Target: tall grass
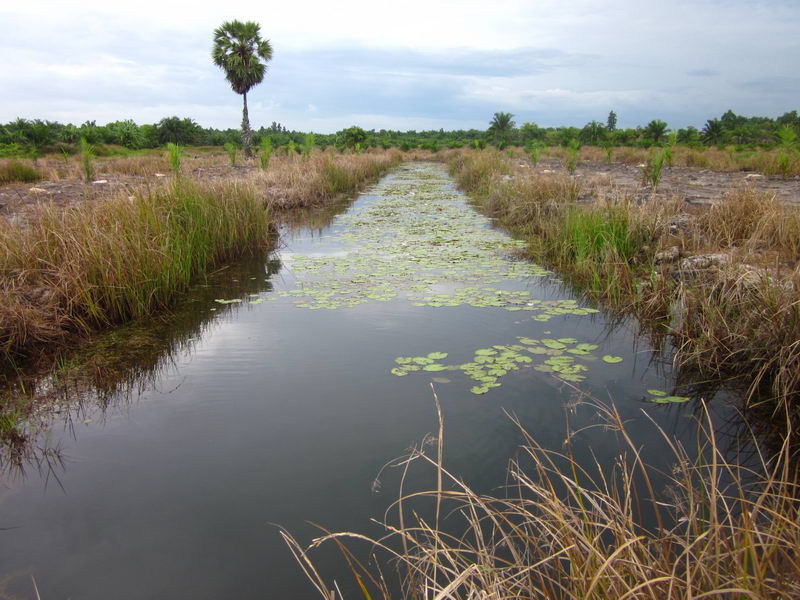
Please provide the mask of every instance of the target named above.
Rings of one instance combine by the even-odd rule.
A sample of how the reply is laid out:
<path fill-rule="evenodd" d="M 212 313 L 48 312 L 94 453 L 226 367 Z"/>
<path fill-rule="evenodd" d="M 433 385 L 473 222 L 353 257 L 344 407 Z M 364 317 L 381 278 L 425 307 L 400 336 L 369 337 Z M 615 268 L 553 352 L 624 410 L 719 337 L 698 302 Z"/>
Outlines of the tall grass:
<path fill-rule="evenodd" d="M 676 364 L 693 367 L 713 378 L 737 378 L 750 387 L 746 397 L 800 411 L 800 208 L 784 203 L 769 195 L 747 188 L 735 191 L 708 208 L 688 208 L 678 196 L 669 201 L 651 199 L 643 203 L 612 192 L 590 202 L 579 202 L 580 186 L 571 178 L 563 176 L 538 176 L 520 168 L 511 173 L 511 165 L 496 165 L 497 156 L 463 152 L 449 163 L 460 186 L 470 192 L 478 205 L 527 242 L 529 256 L 554 268 L 590 297 L 604 301 L 615 310 L 634 313 L 657 333 L 669 332 L 677 342 Z M 723 254 L 723 266 L 683 269 L 680 256 Z M 672 258 L 662 259 L 660 251 L 671 249 Z M 670 224 L 676 219 L 684 225 L 673 231 Z"/>
<path fill-rule="evenodd" d="M 170 185 L 138 192 L 132 200 L 127 197 L 106 198 L 74 205 L 65 210 L 53 205 L 44 205 L 33 214 L 28 227 L 22 228 L 0 221 L 0 354 L 9 361 L 33 346 L 59 341 L 72 333 L 84 333 L 116 323 L 143 316 L 169 306 L 197 275 L 213 265 L 264 244 L 268 236 L 269 224 L 263 200 L 254 186 L 235 184 L 200 185 L 177 178 Z"/>
<path fill-rule="evenodd" d="M 24 182 L 28 183 L 37 181 L 42 178 L 41 173 L 36 169 L 20 162 L 16 160 L 9 160 L 0 163 L 0 185 L 15 182 Z"/>
<path fill-rule="evenodd" d="M 341 552 L 364 598 L 405 598 L 419 600 L 606 600 L 771 599 L 800 597 L 800 488 L 790 457 L 791 431 L 779 456 L 768 459 L 756 453 L 752 468 L 728 460 L 706 412 L 700 412 L 698 447 L 689 452 L 662 429 L 656 429 L 672 452 L 673 472 L 663 474 L 641 462 L 640 447 L 628 436 L 621 415 L 613 408 L 599 407 L 608 429 L 615 431 L 619 446 L 618 458 L 609 464 L 578 465 L 569 447 L 562 453 L 542 448 L 517 422 L 525 442 L 508 468 L 506 495 L 479 494 L 442 463 L 443 434 L 441 425 L 433 451 L 422 446 L 395 464 L 407 474 L 410 463 L 419 462 L 431 469 L 438 482 L 434 491 L 410 494 L 401 487 L 399 500 L 386 512 L 384 537 L 374 540 L 352 532 L 327 533 L 304 548 L 286 530 L 281 534 L 320 596 L 328 600 L 343 599 L 336 585 L 332 586 L 315 569 L 312 553 L 320 546 L 335 544 Z M 353 547 L 366 541 L 371 547 L 369 564 L 359 560 Z M 643 525 L 645 511 L 653 516 L 653 526 Z M 656 477 L 668 478 L 665 489 L 655 485 Z M 394 594 L 395 573 L 400 591 Z"/>

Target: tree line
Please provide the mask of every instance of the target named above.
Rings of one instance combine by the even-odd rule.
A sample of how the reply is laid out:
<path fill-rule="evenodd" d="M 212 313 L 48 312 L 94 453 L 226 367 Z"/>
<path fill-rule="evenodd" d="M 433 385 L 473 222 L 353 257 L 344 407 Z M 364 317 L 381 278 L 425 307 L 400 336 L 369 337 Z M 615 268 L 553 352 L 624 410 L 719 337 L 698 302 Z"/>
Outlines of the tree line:
<path fill-rule="evenodd" d="M 487 129 L 406 131 L 365 129 L 355 126 L 330 134 L 315 134 L 317 147 L 358 148 L 393 147 L 405 150 L 420 148 L 435 150 L 468 146 L 479 147 L 489 143 L 501 148 L 511 146 L 584 144 L 589 145 L 640 146 L 647 147 L 667 142 L 670 136 L 677 143 L 700 146 L 746 146 L 770 148 L 780 143 L 787 131 L 800 136 L 800 116 L 795 109 L 776 118 L 738 115 L 729 110 L 720 117 L 708 120 L 702 128 L 689 127 L 671 130 L 666 122 L 656 119 L 643 126 L 632 128 L 617 128 L 617 113 L 611 112 L 605 122 L 591 121 L 583 127 L 540 127 L 536 123 L 526 122 L 517 128 L 510 113 L 495 113 Z M 77 125 L 37 119 L 30 120 L 20 118 L 0 126 L 0 155 L 35 156 L 50 152 L 75 152 L 82 137 L 102 151 L 104 146 L 134 150 L 157 148 L 169 143 L 185 146 L 223 146 L 227 144 L 241 145 L 242 129 L 205 128 L 192 119 L 172 116 L 153 124 L 139 125 L 132 120 L 116 121 L 102 125 L 90 121 Z M 267 137 L 277 149 L 289 145 L 298 148 L 303 144 L 308 132 L 292 130 L 275 121 L 268 127 L 263 126 L 251 132 L 253 144 L 257 146 Z"/>

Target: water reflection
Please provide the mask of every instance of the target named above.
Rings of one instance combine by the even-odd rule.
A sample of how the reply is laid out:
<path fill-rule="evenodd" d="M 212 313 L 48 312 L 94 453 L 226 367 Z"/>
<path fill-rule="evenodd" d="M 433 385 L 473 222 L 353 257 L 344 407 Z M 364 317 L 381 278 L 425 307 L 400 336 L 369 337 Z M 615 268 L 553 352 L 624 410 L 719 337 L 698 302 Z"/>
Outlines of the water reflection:
<path fill-rule="evenodd" d="M 46 399 L 29 421 L 28 454 L 3 454 L 4 469 L 29 475 L 10 483 L 2 500 L 0 566 L 23 574 L 34 564 L 43 597 L 138 598 L 142 596 L 216 598 L 237 590 L 240 597 L 303 597 L 309 590 L 270 523 L 279 523 L 302 537 L 309 520 L 337 529 L 362 530 L 370 516 L 380 517 L 394 499 L 401 470 L 381 467 L 437 426 L 429 383 L 443 373 L 414 372 L 399 378 L 389 372 L 397 356 L 420 356 L 435 351 L 451 352 L 453 363 L 465 362 L 477 348 L 514 343 L 518 336 L 582 339 L 625 360 L 612 368 L 595 360 L 590 378 L 578 385 L 533 369 L 510 372 L 490 395 L 475 396 L 464 373 L 445 371 L 447 382 L 435 382 L 447 424 L 446 465 L 479 492 L 496 490 L 523 437 L 508 415 L 514 415 L 545 448 L 562 449 L 568 439 L 577 461 L 613 465 L 619 448 L 590 401 L 615 402 L 651 462 L 668 473 L 671 460 L 653 426 L 689 446 L 695 439 L 697 402 L 659 406 L 646 401 L 647 388 L 709 399 L 715 422 L 727 424 L 731 452 L 740 450 L 747 421 L 718 390 L 699 386 L 673 369 L 668 352 L 653 350 L 632 319 L 614 320 L 604 313 L 554 316 L 548 323 L 534 321 L 528 313 L 464 305 L 442 308 L 413 305 L 406 296 L 331 309 L 307 310 L 282 293 L 302 284 L 301 275 L 285 257 L 327 256 L 335 269 L 338 257 L 354 248 L 346 234 L 354 218 L 336 218 L 336 211 L 315 211 L 281 227 L 283 242 L 276 256 L 247 259 L 219 270 L 195 288 L 171 315 L 118 329 L 77 353 L 60 358 L 60 369 L 44 378 L 27 377 L 12 382 L 14 394 Z M 504 284 L 535 299 L 567 300 L 559 284 L 537 277 Z M 353 216 L 380 201 L 381 185 L 360 198 L 347 214 Z M 407 490 L 430 488 L 430 475 L 415 470 L 406 477 Z M 384 181 L 394 189 L 417 176 L 410 166 Z"/>

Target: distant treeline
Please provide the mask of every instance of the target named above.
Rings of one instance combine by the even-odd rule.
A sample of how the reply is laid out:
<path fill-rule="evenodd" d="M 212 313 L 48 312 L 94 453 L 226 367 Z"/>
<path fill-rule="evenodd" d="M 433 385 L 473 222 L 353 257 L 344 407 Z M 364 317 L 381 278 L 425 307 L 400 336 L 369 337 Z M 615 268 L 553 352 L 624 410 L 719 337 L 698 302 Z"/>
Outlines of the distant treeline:
<path fill-rule="evenodd" d="M 315 134 L 314 141 L 319 148 L 376 147 L 409 149 L 424 148 L 433 150 L 469 146 L 481 147 L 488 142 L 496 146 L 567 145 L 579 144 L 647 147 L 669 142 L 693 145 L 772 147 L 780 143 L 788 130 L 800 135 L 800 117 L 797 110 L 788 112 L 777 118 L 740 116 L 729 110 L 719 118 L 709 119 L 701 130 L 691 126 L 671 131 L 666 122 L 656 119 L 644 126 L 633 128 L 616 128 L 617 115 L 612 111 L 604 124 L 594 120 L 582 127 L 544 128 L 528 121 L 517 128 L 508 113 L 496 113 L 492 126 L 485 130 L 478 129 L 447 131 L 443 129 L 424 131 L 364 130 L 358 127 L 352 127 L 333 134 Z M 26 155 L 34 157 L 49 152 L 74 152 L 82 137 L 95 146 L 116 146 L 131 150 L 156 148 L 170 142 L 186 146 L 222 146 L 228 143 L 240 144 L 241 130 L 204 128 L 192 119 L 172 116 L 153 124 L 138 125 L 133 120 L 117 121 L 102 125 L 88 121 L 79 126 L 49 121 L 18 119 L 0 126 L 0 155 Z M 288 130 L 274 121 L 270 127 L 262 127 L 254 132 L 254 143 L 259 145 L 263 138 L 269 138 L 274 147 L 300 147 L 307 141 L 306 132 Z M 507 118 L 498 127 L 496 119 L 499 115 Z"/>

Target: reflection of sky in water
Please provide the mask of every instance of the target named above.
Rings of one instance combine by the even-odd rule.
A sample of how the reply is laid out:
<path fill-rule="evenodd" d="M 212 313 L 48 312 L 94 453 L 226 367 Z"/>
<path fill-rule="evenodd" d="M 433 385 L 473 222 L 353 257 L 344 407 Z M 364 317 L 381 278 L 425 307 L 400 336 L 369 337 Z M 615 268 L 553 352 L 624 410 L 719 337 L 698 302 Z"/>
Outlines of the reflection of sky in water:
<path fill-rule="evenodd" d="M 642 414 L 643 410 L 677 438 L 692 443 L 691 405 L 656 406 L 643 400 L 649 387 L 670 391 L 674 378 L 669 367 L 656 361 L 650 347 L 635 345 L 633 321 L 612 325 L 603 314 L 558 316 L 545 323 L 533 320 L 530 313 L 494 308 L 413 306 L 404 292 L 388 302 L 369 300 L 351 308 L 309 310 L 295 306 L 296 299 L 265 290 L 272 284 L 279 293 L 302 283 L 308 274 L 291 271 L 298 255 L 342 257 L 353 251 L 344 235 L 351 215 L 381 200 L 375 195 L 359 201 L 322 234 L 299 231 L 279 253 L 286 265 L 266 281 L 264 264 L 245 264 L 217 276 L 172 317 L 176 324 L 186 321 L 184 336 L 196 341 L 176 351 L 142 395 L 88 424 L 79 423 L 76 436 L 56 428 L 53 435 L 63 443 L 69 466 L 59 475 L 64 491 L 33 474 L 12 483 L 0 500 L 0 527 L 17 528 L 0 532 L 0 571 L 35 571 L 42 597 L 118 598 L 165 597 L 219 598 L 236 589 L 239 597 L 306 597 L 311 591 L 270 523 L 278 523 L 303 537 L 310 535 L 309 520 L 337 530 L 364 531 L 370 516 L 380 518 L 395 494 L 398 473 L 385 474 L 382 495 L 369 492 L 380 467 L 436 427 L 430 378 L 445 375 L 452 383 L 435 384 L 446 420 L 446 464 L 480 492 L 504 484 L 504 467 L 522 438 L 507 416 L 513 413 L 546 448 L 561 449 L 566 434 L 565 411 L 585 391 L 603 401 L 614 400 L 648 460 L 668 469 L 664 445 Z M 517 338 L 573 338 L 600 346 L 594 354 L 623 356 L 622 364 L 590 363 L 588 379 L 575 387 L 530 367 L 503 375 L 500 386 L 479 397 L 468 392 L 473 382 L 462 372 L 414 372 L 399 378 L 389 372 L 398 356 L 424 356 L 433 351 L 448 352 L 447 363 L 468 362 L 478 348 L 516 343 Z M 613 434 L 597 427 L 583 430 L 574 439 L 577 459 L 610 464 L 617 457 Z M 531 299 L 566 300 L 559 285 L 544 277 L 521 277 L 492 286 L 530 292 Z M 595 411 L 580 406 L 569 412 L 573 431 L 598 423 Z M 428 477 L 413 470 L 406 481 L 410 489 L 430 486 Z M 433 283 L 434 292 L 453 290 L 455 281 Z M 213 300 L 241 298 L 242 304 L 220 305 Z M 250 293 L 270 300 L 251 305 Z M 328 573 L 335 566 L 323 560 L 321 568 Z M 431 166 L 437 177 L 444 173 L 442 166 Z"/>

